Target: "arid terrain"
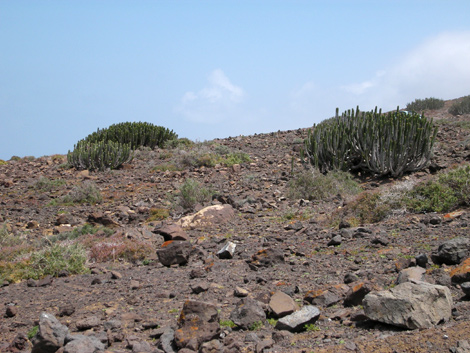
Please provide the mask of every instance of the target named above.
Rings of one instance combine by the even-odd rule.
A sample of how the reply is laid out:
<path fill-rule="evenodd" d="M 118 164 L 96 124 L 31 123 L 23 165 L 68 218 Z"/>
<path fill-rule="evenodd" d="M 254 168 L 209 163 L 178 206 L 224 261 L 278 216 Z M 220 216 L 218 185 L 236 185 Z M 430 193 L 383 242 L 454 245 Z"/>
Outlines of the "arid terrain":
<path fill-rule="evenodd" d="M 430 213 L 394 212 L 379 222 L 360 224 L 346 210 L 364 193 L 387 193 L 397 186 L 422 182 L 457 165 L 468 163 L 470 152 L 466 147 L 470 133 L 470 115 L 452 116 L 446 112 L 453 101 L 447 101 L 443 109 L 425 112 L 439 127 L 432 163 L 428 168 L 396 179 L 355 174 L 354 179 L 362 190 L 356 195 L 332 194 L 319 200 L 305 200 L 292 197 L 292 180 L 305 169 L 298 154 L 308 129 L 302 129 L 213 140 L 191 146 L 137 151 L 133 161 L 116 170 L 101 172 L 88 172 L 66 167 L 64 155 L 35 158 L 13 158 L 0 166 L 0 223 L 4 238 L 15 236 L 17 246 L 81 242 L 88 251 L 87 273 L 76 275 L 63 271 L 59 276 L 33 280 L 4 281 L 0 289 L 0 351 L 30 351 L 32 346 L 26 342 L 21 350 L 10 345 L 20 332 L 26 336 L 37 324 L 42 311 L 52 314 L 73 333 L 97 336 L 112 352 L 178 352 L 173 342 L 172 348 L 161 342 L 170 328 L 175 330 L 182 324 L 180 314 L 185 302 L 189 300 L 213 304 L 217 309 L 219 330 L 211 345 L 195 347 L 201 352 L 466 352 L 465 341 L 470 339 L 470 303 L 459 285 L 451 282 L 450 273 L 457 265 L 433 264 L 431 256 L 444 241 L 458 237 L 468 237 L 469 209 L 463 206 L 452 213 Z M 394 288 L 400 270 L 415 266 L 419 255 L 427 257 L 425 281 L 447 286 L 453 296 L 452 318 L 429 329 L 409 330 L 369 320 L 362 311 L 360 287 L 374 291 Z M 158 231 L 162 227 L 182 223 L 182 218 L 211 205 L 227 205 L 228 212 L 208 223 L 196 223 L 182 228 L 190 247 L 187 263 L 164 266 L 157 253 L 175 239 Z M 286 293 L 298 306 L 315 305 L 321 316 L 299 333 L 274 328 L 278 319 L 270 306 L 273 295 L 279 291 Z M 210 152 L 233 151 L 246 153 L 251 161 L 227 167 L 224 163 L 213 166 L 188 165 L 173 169 L 186 154 L 199 148 Z M 267 316 L 246 327 L 235 327 L 232 313 L 243 298 L 255 299 Z M 186 209 L 178 203 L 181 185 L 188 180 L 195 180 L 214 194 L 210 200 Z M 60 202 L 79 185 L 95 185 L 102 198 L 96 202 Z M 99 232 L 66 239 L 58 236 L 91 224 Z M 135 256 L 120 256 L 113 244 L 134 249 Z M 7 252 L 16 250 L 4 240 L 1 250 L 4 267 Z M 230 256 L 218 253 L 227 243 L 235 247 Z M 111 257 L 98 251 L 113 248 Z M 180 352 L 195 352 L 188 346 Z"/>

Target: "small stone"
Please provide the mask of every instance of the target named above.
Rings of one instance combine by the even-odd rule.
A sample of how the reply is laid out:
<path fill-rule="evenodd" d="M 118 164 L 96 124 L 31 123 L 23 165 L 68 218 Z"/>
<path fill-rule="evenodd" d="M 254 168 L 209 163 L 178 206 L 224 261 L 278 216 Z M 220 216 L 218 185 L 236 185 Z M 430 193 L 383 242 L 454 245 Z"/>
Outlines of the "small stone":
<path fill-rule="evenodd" d="M 116 271 L 111 271 L 111 279 L 120 279 L 122 278 L 122 274 Z"/>
<path fill-rule="evenodd" d="M 16 306 L 8 305 L 6 308 L 5 312 L 5 316 L 9 318 L 11 318 L 17 315 L 17 310 Z"/>
<path fill-rule="evenodd" d="M 423 253 L 424 254 L 420 254 L 415 257 L 417 265 L 423 268 L 426 268 L 426 266 L 428 263 L 428 259 L 427 255 Z"/>
<path fill-rule="evenodd" d="M 470 282 L 463 282 L 465 283 L 461 283 L 460 286 L 465 295 L 470 296 Z"/>
<path fill-rule="evenodd" d="M 229 241 L 224 245 L 222 249 L 217 252 L 217 256 L 221 259 L 232 259 L 235 251 L 236 245 L 235 243 Z"/>
<path fill-rule="evenodd" d="M 327 245 L 330 246 L 337 246 L 341 245 L 342 241 L 342 239 L 341 235 L 335 235 L 328 243 Z"/>
<path fill-rule="evenodd" d="M 194 294 L 199 294 L 203 292 L 206 292 L 209 288 L 209 287 L 208 283 L 204 282 L 198 282 L 198 283 L 191 285 L 191 290 L 192 290 Z"/>
<path fill-rule="evenodd" d="M 247 297 L 249 293 L 246 289 L 242 288 L 237 286 L 234 291 L 234 295 L 237 297 Z"/>

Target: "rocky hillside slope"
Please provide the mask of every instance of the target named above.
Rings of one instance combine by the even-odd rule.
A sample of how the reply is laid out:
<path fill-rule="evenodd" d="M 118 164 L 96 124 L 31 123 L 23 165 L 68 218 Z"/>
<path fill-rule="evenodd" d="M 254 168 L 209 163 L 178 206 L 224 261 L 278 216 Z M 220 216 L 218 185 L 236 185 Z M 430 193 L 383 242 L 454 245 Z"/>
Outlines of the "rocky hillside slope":
<path fill-rule="evenodd" d="M 342 193 L 334 188 L 318 199 L 307 200 L 295 197 L 293 182 L 304 169 L 298 152 L 307 129 L 219 139 L 189 146 L 183 145 L 165 149 L 138 151 L 133 161 L 119 170 L 104 172 L 79 171 L 65 167 L 65 157 L 60 155 L 37 158 L 15 158 L 0 165 L 0 267 L 3 284 L 0 288 L 0 351 L 49 351 L 82 352 L 106 350 L 114 352 L 469 352 L 470 302 L 465 294 L 470 246 L 467 240 L 470 215 L 464 206 L 450 213 L 413 213 L 405 209 L 394 210 L 378 222 L 364 223 L 365 217 L 352 210 L 365 196 L 376 193 L 384 195 L 433 178 L 456 165 L 466 164 L 470 158 L 470 115 L 452 116 L 446 112 L 453 101 L 447 101 L 444 108 L 426 112 L 439 126 L 435 155 L 428 169 L 396 179 L 379 178 L 369 175 L 353 175 L 360 188 L 359 193 Z M 394 304 L 394 313 L 404 310 L 404 322 L 386 320 L 388 302 L 363 302 L 365 295 L 385 291 L 414 298 L 427 305 L 423 312 L 403 308 L 403 304 Z M 48 277 L 44 271 L 56 259 L 47 249 L 78 244 L 87 252 L 86 269 L 58 264 L 59 271 Z M 251 158 L 232 165 L 226 158 L 236 154 Z M 200 198 L 194 201 L 186 193 L 197 191 Z M 441 244 L 447 244 L 446 251 L 438 251 Z"/>

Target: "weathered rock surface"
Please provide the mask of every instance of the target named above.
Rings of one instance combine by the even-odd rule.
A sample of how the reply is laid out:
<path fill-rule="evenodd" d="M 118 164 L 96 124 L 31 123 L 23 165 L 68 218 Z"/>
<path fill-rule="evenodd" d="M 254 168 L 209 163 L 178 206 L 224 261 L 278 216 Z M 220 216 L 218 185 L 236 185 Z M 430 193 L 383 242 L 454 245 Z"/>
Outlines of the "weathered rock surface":
<path fill-rule="evenodd" d="M 281 330 L 287 330 L 291 332 L 299 332 L 305 329 L 305 325 L 310 324 L 316 322 L 320 315 L 320 311 L 317 307 L 309 305 L 305 305 L 299 310 L 293 313 L 278 320 L 275 328 Z"/>
<path fill-rule="evenodd" d="M 161 248 L 157 251 L 157 255 L 159 260 L 164 266 L 179 265 L 183 265 L 187 263 L 189 259 L 192 249 L 192 247 L 190 243 L 186 241 L 174 241 L 170 240 L 170 241 L 164 243 Z"/>
<path fill-rule="evenodd" d="M 461 237 L 459 237 L 447 241 L 443 243 L 438 247 L 437 251 L 432 254 L 431 257 L 434 263 L 451 265 L 460 264 L 462 261 L 470 256 L 469 249 L 470 251 L 470 239 Z"/>
<path fill-rule="evenodd" d="M 218 322 L 219 314 L 216 306 L 210 303 L 189 300 L 185 302 L 178 321 L 178 328 L 175 332 L 175 343 L 178 348 L 188 348 L 197 351 L 202 344 L 218 337 L 220 332 L 220 327 Z"/>
<path fill-rule="evenodd" d="M 262 322 L 266 319 L 266 315 L 264 311 L 259 302 L 249 297 L 247 297 L 238 302 L 235 308 L 230 315 L 230 319 L 239 327 L 245 329 L 249 329 L 258 322 Z"/>
<path fill-rule="evenodd" d="M 295 302 L 290 296 L 281 291 L 278 291 L 273 294 L 269 303 L 269 307 L 276 317 L 280 318 L 290 314 L 299 309 L 298 305 Z"/>
<path fill-rule="evenodd" d="M 453 302 L 450 290 L 446 287 L 430 284 L 425 282 L 413 281 L 400 284 L 389 290 L 369 293 L 363 300 L 364 312 L 370 319 L 381 322 L 410 329 L 414 329 L 429 328 L 441 322 L 448 321 L 451 316 Z"/>
<path fill-rule="evenodd" d="M 188 216 L 181 218 L 177 223 L 184 228 L 202 228 L 210 226 L 216 224 L 220 224 L 224 223 L 233 218 L 235 214 L 234 210 L 232 206 L 227 204 L 222 205 L 215 205 L 204 208 L 193 215 Z"/>

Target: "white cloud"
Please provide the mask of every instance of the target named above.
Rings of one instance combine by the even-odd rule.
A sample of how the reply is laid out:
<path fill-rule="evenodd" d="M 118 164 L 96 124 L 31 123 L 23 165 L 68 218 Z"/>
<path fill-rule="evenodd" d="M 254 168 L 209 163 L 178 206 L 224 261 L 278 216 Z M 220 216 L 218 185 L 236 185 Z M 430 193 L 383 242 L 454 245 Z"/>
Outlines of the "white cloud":
<path fill-rule="evenodd" d="M 429 39 L 411 51 L 399 57 L 395 64 L 377 73 L 371 78 L 366 79 L 361 82 L 345 84 L 337 87 L 322 87 L 318 84 L 308 82 L 291 94 L 291 109 L 296 113 L 300 120 L 306 121 L 314 119 L 315 123 L 333 115 L 336 107 L 343 111 L 359 105 L 361 109 L 369 110 L 377 106 L 386 111 L 394 109 L 399 105 L 403 107 L 416 99 L 432 97 L 444 99 L 451 99 L 470 94 L 470 32 L 446 32 Z"/>
<path fill-rule="evenodd" d="M 233 84 L 221 69 L 216 69 L 208 76 L 208 85 L 197 92 L 188 91 L 184 94 L 176 111 L 181 114 L 187 119 L 194 122 L 205 123 L 216 123 L 230 119 L 237 110 L 238 106 L 243 100 L 245 96 L 244 90 L 240 87 Z"/>
<path fill-rule="evenodd" d="M 353 84 L 341 87 L 343 90 L 369 102 L 375 101 L 377 105 L 386 105 L 393 107 L 399 104 L 403 105 L 419 98 L 435 97 L 445 99 L 450 99 L 470 94 L 470 45 L 470 32 L 447 32 L 431 38 L 415 49 L 401 57 L 396 64 L 371 79 L 358 84 Z"/>

